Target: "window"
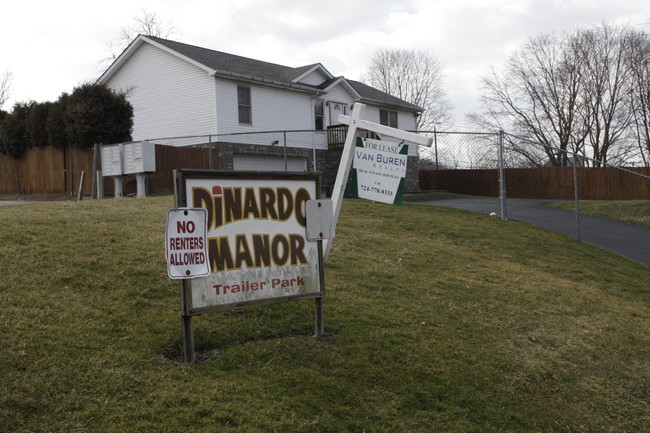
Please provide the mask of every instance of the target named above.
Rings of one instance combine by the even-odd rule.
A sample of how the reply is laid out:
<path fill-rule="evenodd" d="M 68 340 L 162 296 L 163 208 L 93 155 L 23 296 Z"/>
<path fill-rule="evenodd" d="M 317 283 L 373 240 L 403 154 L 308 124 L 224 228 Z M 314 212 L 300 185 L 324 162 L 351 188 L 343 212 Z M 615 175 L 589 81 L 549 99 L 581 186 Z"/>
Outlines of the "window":
<path fill-rule="evenodd" d="M 324 129 L 325 122 L 324 117 L 324 101 L 319 99 L 314 100 L 314 111 L 315 129 L 320 130 Z"/>
<path fill-rule="evenodd" d="M 380 110 L 380 124 L 395 128 L 398 128 L 398 117 L 397 112 L 393 111 L 385 110 Z"/>
<path fill-rule="evenodd" d="M 243 86 L 237 86 L 238 106 L 238 115 L 240 124 L 252 124 L 251 96 L 251 88 Z"/>

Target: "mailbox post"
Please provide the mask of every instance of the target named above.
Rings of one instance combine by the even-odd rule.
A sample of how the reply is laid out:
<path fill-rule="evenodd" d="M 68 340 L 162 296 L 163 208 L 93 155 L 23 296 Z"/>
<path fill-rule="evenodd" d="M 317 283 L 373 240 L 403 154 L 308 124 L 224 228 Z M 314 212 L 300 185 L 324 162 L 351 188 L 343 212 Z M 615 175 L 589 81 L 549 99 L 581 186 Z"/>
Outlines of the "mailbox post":
<path fill-rule="evenodd" d="M 155 172 L 155 144 L 144 141 L 142 142 L 133 142 L 124 144 L 124 162 L 125 174 L 134 174 L 136 177 L 136 184 L 137 190 L 136 197 L 141 198 L 146 197 L 146 186 L 145 181 L 147 172 Z"/>
<path fill-rule="evenodd" d="M 122 185 L 122 178 L 124 173 L 123 160 L 123 144 L 115 144 L 113 145 L 103 145 L 101 149 L 101 155 L 102 177 L 112 177 L 114 185 L 114 198 L 123 198 Z"/>
<path fill-rule="evenodd" d="M 133 142 L 102 146 L 102 175 L 105 177 L 112 177 L 114 184 L 114 194 L 115 198 L 119 198 L 123 197 L 122 186 L 122 180 L 124 175 L 133 174 L 136 178 L 136 184 L 137 190 L 136 197 L 141 198 L 146 196 L 146 173 L 155 172 L 155 144 L 145 141 L 141 142 Z"/>

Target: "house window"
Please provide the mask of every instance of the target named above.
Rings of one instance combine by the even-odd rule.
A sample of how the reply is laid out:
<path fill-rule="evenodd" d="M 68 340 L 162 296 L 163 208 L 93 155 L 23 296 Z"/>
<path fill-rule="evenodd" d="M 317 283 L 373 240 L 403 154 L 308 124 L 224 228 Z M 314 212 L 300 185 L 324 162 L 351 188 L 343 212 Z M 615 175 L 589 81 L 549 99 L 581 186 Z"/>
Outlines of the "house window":
<path fill-rule="evenodd" d="M 393 111 L 385 110 L 380 110 L 380 124 L 395 128 L 398 128 L 398 116 L 397 112 Z"/>
<path fill-rule="evenodd" d="M 252 124 L 251 96 L 251 88 L 244 86 L 237 86 L 238 108 L 239 124 Z"/>
<path fill-rule="evenodd" d="M 315 130 L 323 130 L 325 125 L 324 114 L 324 101 L 319 99 L 314 100 L 314 110 Z"/>

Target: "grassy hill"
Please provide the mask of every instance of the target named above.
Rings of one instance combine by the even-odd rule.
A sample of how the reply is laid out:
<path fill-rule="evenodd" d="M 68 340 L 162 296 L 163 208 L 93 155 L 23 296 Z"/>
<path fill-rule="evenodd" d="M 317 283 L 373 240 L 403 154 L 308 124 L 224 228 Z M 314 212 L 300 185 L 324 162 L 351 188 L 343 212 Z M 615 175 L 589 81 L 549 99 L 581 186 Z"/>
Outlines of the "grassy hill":
<path fill-rule="evenodd" d="M 523 224 L 456 210 L 412 204 L 394 207 L 361 201 L 345 201 L 330 259 L 326 269 L 325 338 L 313 339 L 313 302 L 301 301 L 200 316 L 194 319 L 198 363 L 182 363 L 178 284 L 167 278 L 164 254 L 164 229 L 167 209 L 174 205 L 170 196 L 139 199 L 44 203 L 0 208 L 0 392 L 0 431 L 15 432 L 556 432 L 648 432 L 650 424 L 650 277 L 648 268 L 611 253 Z"/>

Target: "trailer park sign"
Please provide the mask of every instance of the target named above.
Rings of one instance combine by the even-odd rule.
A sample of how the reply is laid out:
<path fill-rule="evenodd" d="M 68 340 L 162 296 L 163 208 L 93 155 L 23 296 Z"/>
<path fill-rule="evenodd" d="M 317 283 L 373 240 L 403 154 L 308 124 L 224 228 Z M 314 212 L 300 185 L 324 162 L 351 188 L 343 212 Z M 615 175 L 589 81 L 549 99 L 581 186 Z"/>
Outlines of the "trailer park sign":
<path fill-rule="evenodd" d="M 321 264 L 320 243 L 307 240 L 305 208 L 308 201 L 316 198 L 318 189 L 318 177 L 311 175 L 265 175 L 261 173 L 203 172 L 181 172 L 180 176 L 183 199 L 189 208 L 197 208 L 205 211 L 207 219 L 206 244 L 207 260 L 211 270 L 210 274 L 189 280 L 183 298 L 184 314 L 193 315 L 251 304 L 323 296 L 323 272 Z"/>

